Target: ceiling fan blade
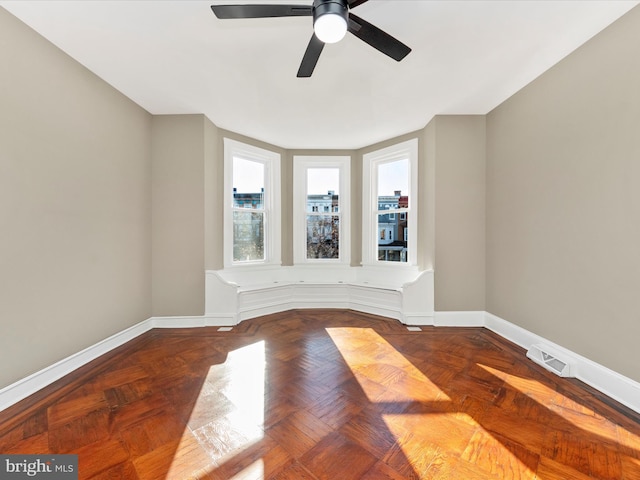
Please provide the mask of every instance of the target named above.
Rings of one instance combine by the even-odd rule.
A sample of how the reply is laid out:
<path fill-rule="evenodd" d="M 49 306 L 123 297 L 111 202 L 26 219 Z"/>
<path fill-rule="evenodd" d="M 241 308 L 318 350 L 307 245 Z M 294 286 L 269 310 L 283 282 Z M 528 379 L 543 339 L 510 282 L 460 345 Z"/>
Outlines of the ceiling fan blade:
<path fill-rule="evenodd" d="M 313 34 L 304 55 L 300 66 L 297 75 L 298 78 L 302 78 L 311 77 L 325 44 Z"/>
<path fill-rule="evenodd" d="M 349 9 L 350 8 L 354 8 L 368 1 L 369 0 L 348 0 Z"/>
<path fill-rule="evenodd" d="M 220 19 L 262 18 L 279 17 L 304 16 L 312 16 L 313 12 L 312 6 L 304 5 L 254 4 L 246 5 L 212 5 L 211 7 L 215 15 Z"/>
<path fill-rule="evenodd" d="M 411 48 L 401 42 L 395 38 L 373 25 L 353 14 L 349 13 L 348 31 L 378 50 L 397 61 L 401 61 L 407 55 L 411 52 Z"/>

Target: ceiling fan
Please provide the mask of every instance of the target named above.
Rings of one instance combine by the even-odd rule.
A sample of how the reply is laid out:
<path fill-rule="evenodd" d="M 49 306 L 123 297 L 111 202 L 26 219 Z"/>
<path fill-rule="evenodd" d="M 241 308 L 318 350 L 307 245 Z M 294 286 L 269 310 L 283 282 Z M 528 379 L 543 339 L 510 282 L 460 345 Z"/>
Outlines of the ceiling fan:
<path fill-rule="evenodd" d="M 258 4 L 232 5 L 211 5 L 214 15 L 220 19 L 260 18 L 303 16 L 313 16 L 314 33 L 308 45 L 296 77 L 311 77 L 325 43 L 335 43 L 341 40 L 348 31 L 357 37 L 391 58 L 400 61 L 411 51 L 409 47 L 385 32 L 350 12 L 350 10 L 369 0 L 314 0 L 312 5 Z"/>

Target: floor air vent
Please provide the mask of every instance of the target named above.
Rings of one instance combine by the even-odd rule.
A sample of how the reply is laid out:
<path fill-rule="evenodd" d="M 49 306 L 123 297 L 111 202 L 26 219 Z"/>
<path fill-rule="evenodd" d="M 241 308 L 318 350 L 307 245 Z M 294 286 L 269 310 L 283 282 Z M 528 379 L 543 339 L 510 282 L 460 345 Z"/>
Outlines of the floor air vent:
<path fill-rule="evenodd" d="M 527 352 L 527 357 L 552 372 L 562 377 L 572 377 L 571 368 L 570 364 L 566 361 L 559 359 L 557 354 L 547 347 L 543 345 L 532 345 Z"/>

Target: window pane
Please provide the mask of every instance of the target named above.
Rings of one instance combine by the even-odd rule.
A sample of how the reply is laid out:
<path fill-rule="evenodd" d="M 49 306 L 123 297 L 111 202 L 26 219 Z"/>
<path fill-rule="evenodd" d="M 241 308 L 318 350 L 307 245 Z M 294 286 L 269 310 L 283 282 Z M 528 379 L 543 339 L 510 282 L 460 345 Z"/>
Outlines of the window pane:
<path fill-rule="evenodd" d="M 388 214 L 385 215 L 378 215 L 378 261 L 407 262 L 407 237 L 405 232 L 407 231 L 407 223 L 406 219 L 401 219 L 399 215 L 395 215 L 392 219 Z"/>
<path fill-rule="evenodd" d="M 264 209 L 264 191 L 265 169 L 264 164 L 259 162 L 246 160 L 241 158 L 234 157 L 233 162 L 233 207 L 255 209 Z"/>
<path fill-rule="evenodd" d="M 307 215 L 307 259 L 339 259 L 339 216 Z"/>
<path fill-rule="evenodd" d="M 378 181 L 377 189 L 378 201 L 378 210 L 402 208 L 408 208 L 409 200 L 407 195 L 409 182 L 409 163 L 408 159 L 379 164 L 378 167 L 377 175 Z"/>
<path fill-rule="evenodd" d="M 339 210 L 339 168 L 307 168 L 307 212 L 332 212 L 337 213 Z"/>
<path fill-rule="evenodd" d="M 264 260 L 264 213 L 259 212 L 241 211 L 233 211 L 233 261 L 249 261 Z"/>

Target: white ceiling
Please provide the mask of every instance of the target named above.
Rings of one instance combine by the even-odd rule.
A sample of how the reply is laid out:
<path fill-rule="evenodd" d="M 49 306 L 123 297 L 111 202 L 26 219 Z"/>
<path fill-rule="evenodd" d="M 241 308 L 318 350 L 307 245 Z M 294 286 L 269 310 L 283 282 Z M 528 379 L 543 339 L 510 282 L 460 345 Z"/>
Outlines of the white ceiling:
<path fill-rule="evenodd" d="M 424 127 L 435 114 L 485 114 L 640 2 L 587 0 L 507 1 L 372 0 L 354 9 L 354 13 L 408 44 L 414 50 L 399 64 L 349 34 L 341 43 L 326 46 L 311 79 L 296 79 L 296 72 L 312 32 L 312 19 L 304 17 L 240 20 L 218 20 L 209 9 L 211 4 L 262 3 L 258 0 L 160 1 L 55 1 L 0 1 L 1 5 L 152 114 L 203 113 L 218 126 L 286 148 L 359 148 Z M 263 3 L 312 4 L 312 0 L 271 0 Z"/>

